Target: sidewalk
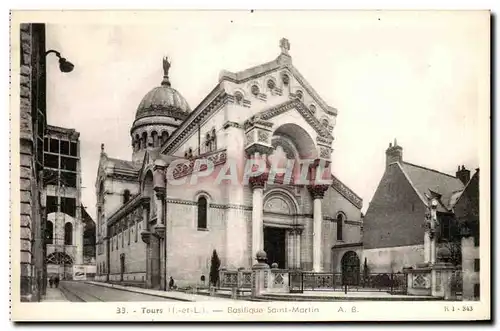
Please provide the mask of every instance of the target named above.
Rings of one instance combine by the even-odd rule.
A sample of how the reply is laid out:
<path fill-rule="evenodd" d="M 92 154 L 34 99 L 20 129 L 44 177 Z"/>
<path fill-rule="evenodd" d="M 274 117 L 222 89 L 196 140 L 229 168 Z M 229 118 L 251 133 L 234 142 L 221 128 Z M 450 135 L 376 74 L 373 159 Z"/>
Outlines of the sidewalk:
<path fill-rule="evenodd" d="M 131 292 L 136 293 L 161 297 L 181 301 L 189 302 L 224 301 L 234 301 L 234 300 L 225 298 L 194 294 L 187 293 L 176 291 L 167 291 L 147 289 L 137 287 L 125 286 L 100 282 L 90 281 L 85 281 L 85 283 L 93 285 L 107 287 Z"/>
<path fill-rule="evenodd" d="M 59 288 L 55 288 L 47 287 L 46 291 L 46 295 L 42 297 L 41 302 L 68 302 L 68 301 Z"/>

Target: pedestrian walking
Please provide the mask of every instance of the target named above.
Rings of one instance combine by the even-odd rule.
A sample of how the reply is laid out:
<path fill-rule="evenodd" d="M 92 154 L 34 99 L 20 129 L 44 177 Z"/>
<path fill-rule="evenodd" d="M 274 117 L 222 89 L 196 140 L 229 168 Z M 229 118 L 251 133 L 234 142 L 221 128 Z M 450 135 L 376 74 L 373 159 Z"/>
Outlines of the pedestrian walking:
<path fill-rule="evenodd" d="M 59 281 L 59 276 L 57 275 L 54 280 L 55 287 L 58 288 L 59 283 L 60 279 Z"/>
<path fill-rule="evenodd" d="M 54 283 L 54 279 L 53 276 L 50 276 L 49 281 L 50 288 L 52 288 Z"/>

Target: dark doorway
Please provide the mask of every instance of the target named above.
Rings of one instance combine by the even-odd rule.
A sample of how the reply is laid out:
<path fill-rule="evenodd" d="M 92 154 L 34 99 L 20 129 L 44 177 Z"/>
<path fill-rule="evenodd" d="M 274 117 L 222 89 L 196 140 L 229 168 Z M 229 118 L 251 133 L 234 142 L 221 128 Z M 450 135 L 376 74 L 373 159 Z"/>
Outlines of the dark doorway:
<path fill-rule="evenodd" d="M 359 258 L 356 253 L 352 251 L 347 251 L 343 256 L 341 260 L 342 272 L 342 279 L 343 285 L 359 285 L 360 273 L 360 262 Z"/>
<path fill-rule="evenodd" d="M 277 228 L 273 227 L 264 227 L 264 250 L 267 255 L 267 262 L 270 266 L 274 263 L 277 263 L 280 269 L 286 269 L 286 246 L 285 242 L 286 234 L 286 229 Z"/>

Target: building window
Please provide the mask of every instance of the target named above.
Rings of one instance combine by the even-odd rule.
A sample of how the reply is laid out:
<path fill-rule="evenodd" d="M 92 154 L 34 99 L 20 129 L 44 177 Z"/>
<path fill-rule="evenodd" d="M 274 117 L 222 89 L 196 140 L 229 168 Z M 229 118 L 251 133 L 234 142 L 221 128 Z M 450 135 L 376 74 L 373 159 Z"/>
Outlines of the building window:
<path fill-rule="evenodd" d="M 478 299 L 480 298 L 480 284 L 474 284 L 474 297 Z"/>
<path fill-rule="evenodd" d="M 46 243 L 49 244 L 53 244 L 53 224 L 51 221 L 47 221 L 46 226 L 45 235 Z"/>
<path fill-rule="evenodd" d="M 282 80 L 284 85 L 288 85 L 290 81 L 290 79 L 288 75 L 287 74 L 283 74 L 282 76 Z"/>
<path fill-rule="evenodd" d="M 70 145 L 70 155 L 73 156 L 78 156 L 78 146 L 77 142 L 71 142 Z"/>
<path fill-rule="evenodd" d="M 74 217 L 76 216 L 76 199 L 72 198 L 63 198 L 65 197 L 61 198 L 61 212 L 63 213 L 71 216 Z"/>
<path fill-rule="evenodd" d="M 130 191 L 128 190 L 124 190 L 123 197 L 123 204 L 126 204 L 130 199 Z"/>
<path fill-rule="evenodd" d="M 203 196 L 198 199 L 198 223 L 197 225 L 198 229 L 206 229 L 207 227 L 207 199 Z"/>
<path fill-rule="evenodd" d="M 215 128 L 213 128 L 212 131 L 212 141 L 213 147 L 212 145 L 213 150 L 216 150 L 217 148 L 217 137 Z"/>
<path fill-rule="evenodd" d="M 70 154 L 70 150 L 69 141 L 61 140 L 60 143 L 60 154 L 68 155 Z"/>
<path fill-rule="evenodd" d="M 57 212 L 58 208 L 58 200 L 56 196 L 47 196 L 46 201 L 46 208 L 47 214 Z"/>
<path fill-rule="evenodd" d="M 57 169 L 59 168 L 59 156 L 50 154 L 45 154 L 44 159 L 44 166 L 48 168 L 52 168 Z"/>
<path fill-rule="evenodd" d="M 243 100 L 243 94 L 241 92 L 237 91 L 238 92 L 235 92 L 234 96 L 237 104 L 241 104 Z"/>
<path fill-rule="evenodd" d="M 477 227 L 474 231 L 473 237 L 474 241 L 474 245 L 475 247 L 479 247 L 480 240 L 479 239 L 479 230 Z"/>
<path fill-rule="evenodd" d="M 303 96 L 303 92 L 301 90 L 297 90 L 296 93 L 296 97 L 297 99 L 302 100 Z"/>
<path fill-rule="evenodd" d="M 474 270 L 475 272 L 479 272 L 480 270 L 480 259 L 475 259 L 474 262 Z"/>
<path fill-rule="evenodd" d="M 337 228 L 337 240 L 339 241 L 343 240 L 343 231 L 344 215 L 341 213 L 340 212 L 337 216 L 336 222 Z"/>
<path fill-rule="evenodd" d="M 55 139 L 50 139 L 49 150 L 50 152 L 55 153 L 59 153 L 59 140 Z"/>
<path fill-rule="evenodd" d="M 258 96 L 260 92 L 259 87 L 257 85 L 253 85 L 251 88 L 251 92 L 254 96 Z"/>
<path fill-rule="evenodd" d="M 61 157 L 61 167 L 59 167 L 63 170 L 66 170 L 76 172 L 77 170 L 77 159 L 69 157 Z"/>
<path fill-rule="evenodd" d="M 440 220 L 441 226 L 441 241 L 445 240 L 448 241 L 449 241 L 450 237 L 450 219 L 448 218 L 443 218 Z"/>
<path fill-rule="evenodd" d="M 68 222 L 68 223 L 65 224 L 64 233 L 64 244 L 67 245 L 72 245 L 73 243 L 73 228 L 72 224 Z"/>

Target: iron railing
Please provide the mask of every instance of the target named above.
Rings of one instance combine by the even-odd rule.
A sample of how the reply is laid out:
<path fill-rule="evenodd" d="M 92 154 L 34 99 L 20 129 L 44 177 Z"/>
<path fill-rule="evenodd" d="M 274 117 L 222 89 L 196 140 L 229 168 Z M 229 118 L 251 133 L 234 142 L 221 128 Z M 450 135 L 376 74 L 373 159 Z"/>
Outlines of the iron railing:
<path fill-rule="evenodd" d="M 393 294 L 405 294 L 407 290 L 407 276 L 403 273 L 376 273 L 362 274 L 352 273 L 348 274 L 319 272 L 305 272 L 295 271 L 289 273 L 289 284 L 290 292 L 297 292 L 321 290 L 340 291 L 350 292 L 355 291 L 374 291 L 387 292 Z"/>

